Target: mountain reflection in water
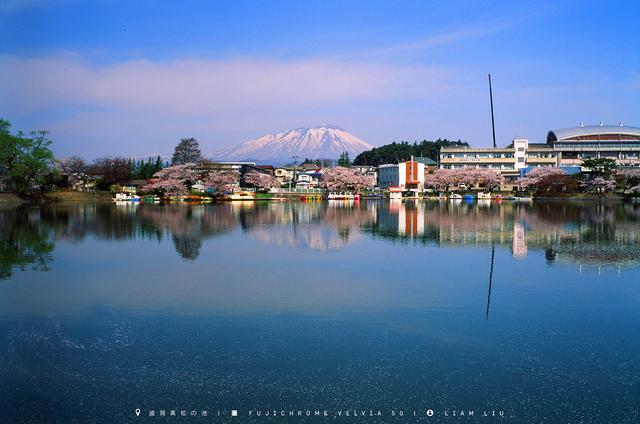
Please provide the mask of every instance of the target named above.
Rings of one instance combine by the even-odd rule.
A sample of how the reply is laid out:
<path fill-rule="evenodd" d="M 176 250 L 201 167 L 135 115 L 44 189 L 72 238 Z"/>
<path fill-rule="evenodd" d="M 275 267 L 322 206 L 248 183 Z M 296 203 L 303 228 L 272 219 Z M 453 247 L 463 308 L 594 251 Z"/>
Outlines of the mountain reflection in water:
<path fill-rule="evenodd" d="M 640 257 L 640 204 L 585 202 L 581 203 L 537 202 L 532 204 L 502 203 L 466 203 L 414 201 L 396 202 L 364 201 L 360 202 L 298 203 L 231 203 L 204 205 L 64 204 L 0 209 L 2 240 L 0 247 L 0 278 L 9 278 L 13 270 L 29 268 L 47 270 L 54 258 L 56 241 L 79 242 L 88 237 L 117 241 L 145 239 L 161 241 L 170 238 L 179 256 L 188 261 L 198 260 L 203 243 L 239 229 L 257 242 L 325 252 L 338 250 L 367 236 L 396 243 L 410 243 L 440 246 L 508 246 L 515 258 L 526 257 L 530 251 L 543 251 L 548 262 L 560 261 L 596 265 L 623 265 L 637 262 Z"/>

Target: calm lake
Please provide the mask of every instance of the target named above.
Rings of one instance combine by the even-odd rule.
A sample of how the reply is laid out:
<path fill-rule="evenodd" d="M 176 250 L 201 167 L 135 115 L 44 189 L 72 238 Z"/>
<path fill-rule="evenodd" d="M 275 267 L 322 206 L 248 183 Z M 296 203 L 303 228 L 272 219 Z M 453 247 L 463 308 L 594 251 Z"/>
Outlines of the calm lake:
<path fill-rule="evenodd" d="M 10 423 L 71 422 L 380 422 L 459 422 L 640 423 L 640 204 L 536 202 L 532 204 L 362 201 L 358 203 L 245 203 L 198 205 L 73 204 L 0 209 L 0 421 Z"/>

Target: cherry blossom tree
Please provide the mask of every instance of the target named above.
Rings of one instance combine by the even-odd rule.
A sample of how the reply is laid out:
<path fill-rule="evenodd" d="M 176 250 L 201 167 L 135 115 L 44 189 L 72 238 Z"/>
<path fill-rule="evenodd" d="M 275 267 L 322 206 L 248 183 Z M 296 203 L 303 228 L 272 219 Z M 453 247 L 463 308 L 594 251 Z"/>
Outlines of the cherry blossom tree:
<path fill-rule="evenodd" d="M 449 186 L 448 175 L 449 174 L 448 169 L 437 169 L 432 172 L 425 175 L 425 180 L 424 185 L 435 189 L 439 191 L 444 191 L 448 190 Z"/>
<path fill-rule="evenodd" d="M 625 194 L 636 196 L 640 195 L 640 185 L 635 185 L 637 186 L 634 186 L 625 191 Z"/>
<path fill-rule="evenodd" d="M 499 187 L 504 181 L 504 176 L 499 172 L 494 170 L 488 169 L 475 169 L 472 175 L 473 175 L 475 179 L 474 184 L 491 190 L 496 187 Z"/>
<path fill-rule="evenodd" d="M 585 190 L 589 192 L 604 193 L 616 189 L 616 181 L 599 176 L 585 181 L 580 184 Z"/>
<path fill-rule="evenodd" d="M 166 196 L 179 196 L 188 194 L 190 187 L 197 179 L 197 175 L 192 164 L 187 164 L 183 165 L 176 165 L 165 168 L 154 174 L 154 178 L 150 180 L 150 183 L 141 188 L 141 191 L 147 193 L 161 193 Z"/>
<path fill-rule="evenodd" d="M 640 186 L 640 168 L 632 168 L 630 169 L 620 169 L 616 172 L 615 177 L 616 181 L 618 182 L 623 189 L 629 189 L 636 186 Z"/>
<path fill-rule="evenodd" d="M 467 187 L 473 187 L 478 186 L 491 189 L 503 183 L 504 177 L 498 172 L 490 169 L 474 168 L 457 168 L 455 169 L 437 169 L 425 176 L 425 186 L 435 188 L 436 190 L 445 191 L 463 185 Z"/>
<path fill-rule="evenodd" d="M 221 172 L 223 171 L 211 171 L 202 178 L 203 185 L 208 188 L 212 188 L 219 192 L 232 191 L 238 185 L 239 175 L 238 171 Z"/>
<path fill-rule="evenodd" d="M 549 183 L 555 180 L 559 180 L 561 177 L 566 176 L 566 172 L 560 168 L 549 166 L 543 166 L 541 167 L 536 167 L 524 176 L 520 178 L 516 181 L 515 186 L 522 190 L 534 188 L 542 183 Z"/>
<path fill-rule="evenodd" d="M 251 171 L 246 173 L 243 178 L 245 183 L 262 190 L 267 190 L 271 188 L 277 187 L 281 186 L 279 180 L 272 175 L 255 171 Z"/>
<path fill-rule="evenodd" d="M 357 192 L 363 189 L 373 187 L 373 181 L 355 170 L 343 167 L 336 167 L 334 168 L 325 170 L 320 186 L 332 192 L 351 191 Z"/>

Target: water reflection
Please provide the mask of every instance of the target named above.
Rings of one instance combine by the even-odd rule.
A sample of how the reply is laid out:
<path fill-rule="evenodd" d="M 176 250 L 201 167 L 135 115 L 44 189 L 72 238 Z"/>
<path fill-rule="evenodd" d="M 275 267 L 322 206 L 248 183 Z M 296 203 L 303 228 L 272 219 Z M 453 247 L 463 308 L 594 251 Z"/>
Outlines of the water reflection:
<path fill-rule="evenodd" d="M 640 266 L 630 267 L 618 276 L 612 268 L 596 276 L 594 268 L 579 273 L 574 267 L 557 266 L 558 261 L 582 264 L 634 264 L 638 259 L 639 208 L 633 205 L 588 203 L 478 204 L 439 202 L 264 203 L 199 205 L 57 205 L 0 210 L 3 279 L 0 296 L 0 380 L 8 395 L 0 397 L 5 422 L 132 422 L 134 408 L 200 408 L 215 411 L 231 408 L 326 408 L 335 411 L 351 407 L 440 411 L 432 422 L 458 422 L 441 414 L 451 407 L 506 410 L 509 422 L 607 422 L 635 422 L 637 411 L 640 340 L 636 336 L 640 311 Z M 32 266 L 50 273 L 29 272 Z"/>
<path fill-rule="evenodd" d="M 337 250 L 362 238 L 361 227 L 375 221 L 377 207 L 376 203 L 357 205 L 353 202 L 331 202 L 326 205 L 320 204 L 273 204 L 268 207 L 257 208 L 240 215 L 243 229 L 253 237 L 269 244 L 314 250 L 323 252 Z"/>
<path fill-rule="evenodd" d="M 472 204 L 445 202 L 403 202 L 399 204 L 390 204 L 388 208 L 380 208 L 374 225 L 364 229 L 378 237 L 404 243 L 411 241 L 417 243 L 460 246 L 503 245 L 510 246 L 514 258 L 525 258 L 531 249 L 543 251 L 548 262 L 559 260 L 584 264 L 606 265 L 635 263 L 640 257 L 640 241 L 639 234 L 640 207 L 635 204 L 613 203 L 576 203 L 540 202 L 530 205 L 511 203 Z"/>
<path fill-rule="evenodd" d="M 48 221 L 42 220 L 38 209 L 24 209 L 20 210 L 15 209 L 0 209 L 0 279 L 6 279 L 11 277 L 13 269 L 17 268 L 24 270 L 29 266 L 33 269 L 44 271 L 48 269 L 54 247 L 52 227 Z"/>
<path fill-rule="evenodd" d="M 529 205 L 491 202 L 475 203 L 393 201 L 388 202 L 272 203 L 235 203 L 208 205 L 128 205 L 96 204 L 32 206 L 0 210 L 2 237 L 0 256 L 0 278 L 10 278 L 13 269 L 35 268 L 46 271 L 52 262 L 55 241 L 79 242 L 90 236 L 102 240 L 171 240 L 176 252 L 186 261 L 196 261 L 199 257 L 204 242 L 239 229 L 257 242 L 322 252 L 336 251 L 367 236 L 399 243 L 433 244 L 439 246 L 508 246 L 515 258 L 525 258 L 533 251 L 541 251 L 548 263 L 560 261 L 582 264 L 621 265 L 637 262 L 640 257 L 640 207 L 635 204 L 611 203 L 580 203 L 540 202 Z"/>

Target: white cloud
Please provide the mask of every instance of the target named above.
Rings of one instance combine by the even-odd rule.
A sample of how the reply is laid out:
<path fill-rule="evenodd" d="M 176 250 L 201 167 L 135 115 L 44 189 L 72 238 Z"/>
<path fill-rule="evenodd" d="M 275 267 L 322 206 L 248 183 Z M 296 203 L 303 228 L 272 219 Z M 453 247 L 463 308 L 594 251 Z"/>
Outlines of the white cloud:
<path fill-rule="evenodd" d="M 159 110 L 180 114 L 213 114 L 250 109 L 271 108 L 281 105 L 303 107 L 361 100 L 372 100 L 391 97 L 414 97 L 441 95 L 448 85 L 449 75 L 445 70 L 423 66 L 400 66 L 329 60 L 313 60 L 286 62 L 250 59 L 238 59 L 225 61 L 181 60 L 170 62 L 130 61 L 101 66 L 90 65 L 72 54 L 54 57 L 24 58 L 12 56 L 0 57 L 0 92 L 13 108 L 26 112 L 41 111 L 51 107 L 77 105 L 105 108 Z"/>
<path fill-rule="evenodd" d="M 0 114 L 9 119 L 40 116 L 38 128 L 48 128 L 55 140 L 63 140 L 82 154 L 93 155 L 119 151 L 141 153 L 148 150 L 169 150 L 177 137 L 187 135 L 212 140 L 206 148 L 213 151 L 272 131 L 330 121 L 340 125 L 344 118 L 358 116 L 360 106 L 411 101 L 433 102 L 446 96 L 454 89 L 452 85 L 457 71 L 420 65 L 393 65 L 331 59 L 284 61 L 244 58 L 229 60 L 184 59 L 169 62 L 127 61 L 103 65 L 92 64 L 76 54 L 68 53 L 45 57 L 0 56 Z M 123 146 L 122 139 L 136 139 L 140 144 Z"/>

